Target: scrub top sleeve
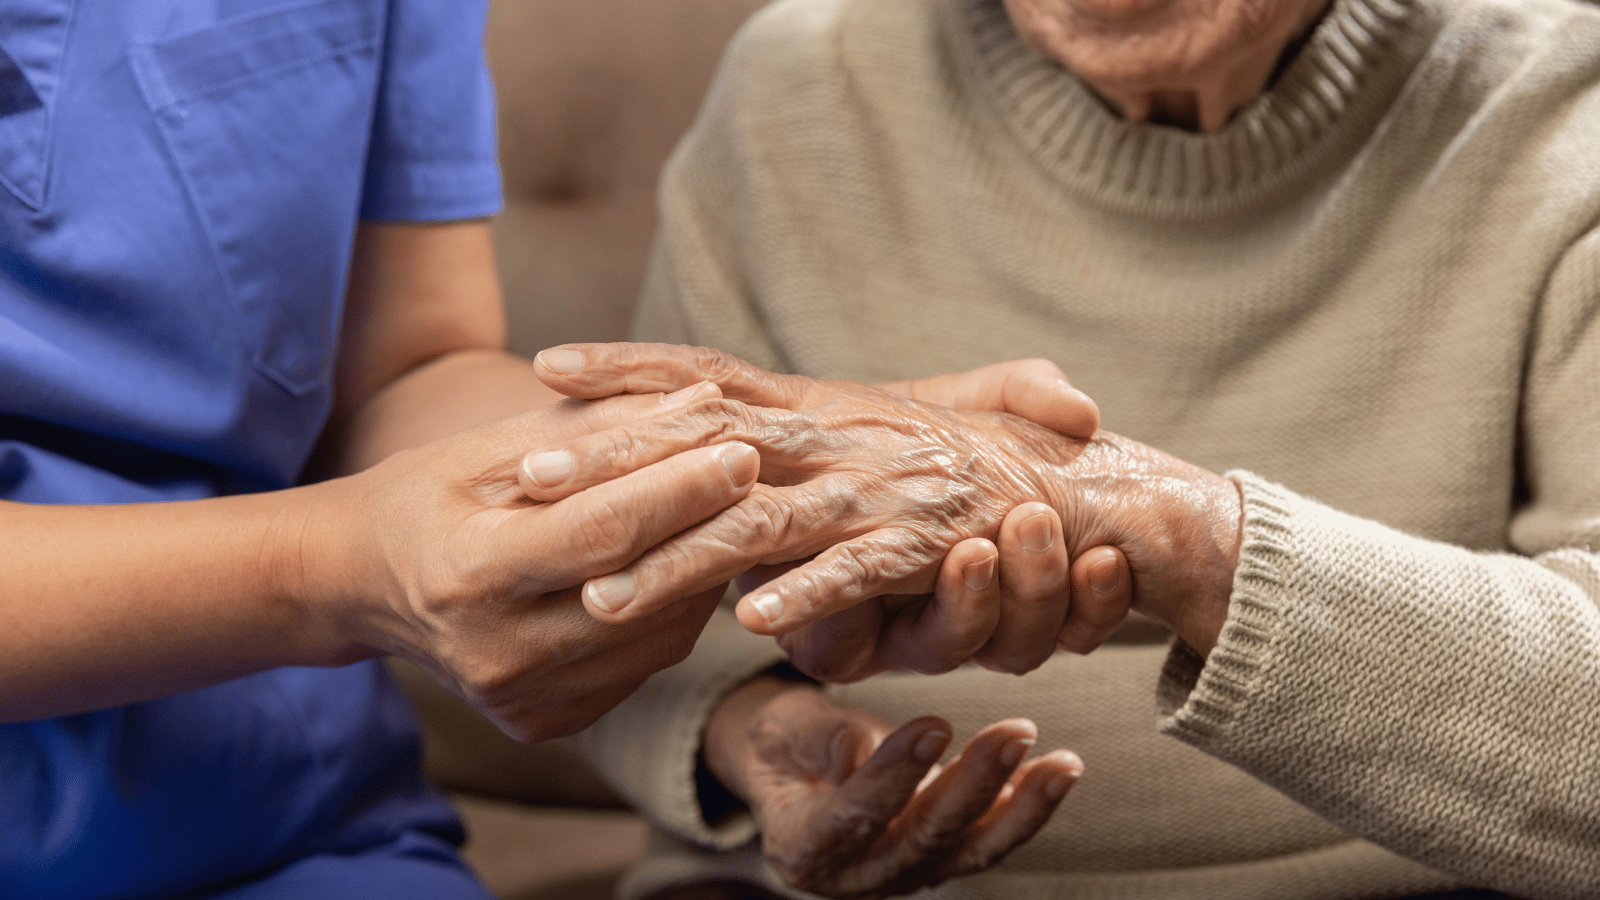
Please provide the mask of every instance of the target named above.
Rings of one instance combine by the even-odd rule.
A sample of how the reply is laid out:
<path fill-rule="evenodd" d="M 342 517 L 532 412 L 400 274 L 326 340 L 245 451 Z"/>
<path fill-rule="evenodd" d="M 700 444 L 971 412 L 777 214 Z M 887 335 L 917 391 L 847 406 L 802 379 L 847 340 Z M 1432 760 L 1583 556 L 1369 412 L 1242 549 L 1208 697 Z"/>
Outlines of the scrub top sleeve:
<path fill-rule="evenodd" d="M 386 34 L 382 79 L 377 100 L 360 212 L 361 219 L 381 221 L 436 221 L 486 217 L 498 212 L 502 204 L 501 178 L 496 155 L 496 125 L 494 97 L 482 40 L 488 10 L 485 0 L 438 2 L 434 0 L 392 0 Z"/>

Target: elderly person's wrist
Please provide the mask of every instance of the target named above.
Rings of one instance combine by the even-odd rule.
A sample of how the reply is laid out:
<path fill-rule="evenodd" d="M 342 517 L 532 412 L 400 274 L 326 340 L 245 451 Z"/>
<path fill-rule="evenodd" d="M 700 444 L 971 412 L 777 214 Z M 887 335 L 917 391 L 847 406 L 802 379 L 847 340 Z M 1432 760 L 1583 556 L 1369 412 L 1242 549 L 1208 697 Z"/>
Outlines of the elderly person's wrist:
<path fill-rule="evenodd" d="M 1060 514 L 1069 555 L 1074 559 L 1098 545 L 1116 547 L 1126 556 L 1134 578 L 1132 608 L 1163 624 L 1203 655 L 1211 651 L 1226 617 L 1241 540 L 1242 500 L 1237 485 L 1229 479 L 1132 440 L 1102 431 L 1075 461 L 1048 466 L 1054 477 L 1047 489 L 1050 502 Z"/>

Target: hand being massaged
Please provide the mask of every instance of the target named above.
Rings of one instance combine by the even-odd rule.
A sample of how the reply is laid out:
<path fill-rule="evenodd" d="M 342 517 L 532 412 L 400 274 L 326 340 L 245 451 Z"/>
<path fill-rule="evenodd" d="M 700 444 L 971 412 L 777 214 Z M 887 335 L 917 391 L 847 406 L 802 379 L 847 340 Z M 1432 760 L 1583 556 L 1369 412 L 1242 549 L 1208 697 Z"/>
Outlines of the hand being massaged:
<path fill-rule="evenodd" d="M 736 610 L 741 623 L 754 632 L 779 635 L 807 674 L 837 680 L 862 677 L 886 667 L 950 668 L 964 645 L 969 657 L 1006 671 L 1028 671 L 1059 647 L 1086 653 L 1105 640 L 1134 606 L 1172 627 L 1186 626 L 1206 652 L 1205 627 L 1226 605 L 1238 540 L 1238 494 L 1231 482 L 1125 438 L 1095 431 L 1098 411 L 1047 362 L 1010 363 L 960 375 L 882 387 L 777 375 L 716 351 L 667 345 L 611 344 L 558 347 L 540 354 L 536 370 L 550 387 L 579 399 L 679 389 L 706 380 L 721 392 L 638 427 L 622 426 L 527 456 L 522 486 L 535 500 L 556 500 L 693 445 L 728 441 L 746 442 L 762 454 L 761 482 L 735 506 L 659 545 L 621 571 L 587 583 L 584 604 L 601 621 L 625 623 L 762 565 Z M 990 603 L 982 618 L 965 606 L 905 600 L 958 582 L 966 541 L 1000 541 L 1001 577 L 1016 548 L 1048 544 L 1060 574 L 1036 579 L 1025 602 Z M 929 641 L 940 650 L 934 659 L 917 646 Z M 957 410 L 933 398 L 977 408 Z M 1032 563 L 1035 576 L 1050 566 Z"/>

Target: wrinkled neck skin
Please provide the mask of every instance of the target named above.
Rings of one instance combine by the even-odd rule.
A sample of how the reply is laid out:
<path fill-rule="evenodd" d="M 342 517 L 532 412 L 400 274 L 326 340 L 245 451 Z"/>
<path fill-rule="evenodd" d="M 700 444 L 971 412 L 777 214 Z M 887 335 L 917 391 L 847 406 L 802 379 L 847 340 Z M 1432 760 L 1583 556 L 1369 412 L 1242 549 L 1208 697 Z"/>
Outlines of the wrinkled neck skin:
<path fill-rule="evenodd" d="M 1086 82 L 1111 108 L 1131 120 L 1209 132 L 1221 130 L 1232 116 L 1267 89 L 1287 54 L 1309 34 L 1332 0 L 1003 0 L 1017 33 L 1034 49 L 1057 62 Z"/>

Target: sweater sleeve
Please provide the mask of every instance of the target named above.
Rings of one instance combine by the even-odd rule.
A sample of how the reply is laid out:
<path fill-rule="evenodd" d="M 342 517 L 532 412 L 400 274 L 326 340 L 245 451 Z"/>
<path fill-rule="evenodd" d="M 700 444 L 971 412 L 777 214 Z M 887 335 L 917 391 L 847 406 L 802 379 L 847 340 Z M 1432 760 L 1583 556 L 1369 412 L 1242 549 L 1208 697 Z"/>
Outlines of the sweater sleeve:
<path fill-rule="evenodd" d="M 1476 553 L 1410 535 L 1333 510 L 1246 473 L 1233 473 L 1245 497 L 1244 541 L 1227 623 L 1208 662 L 1179 644 L 1170 656 L 1158 692 L 1163 730 L 1246 770 L 1342 826 L 1404 855 L 1498 889 L 1530 897 L 1571 898 L 1600 896 L 1600 658 L 1600 378 L 1600 238 L 1590 236 L 1570 250 L 1550 280 L 1528 350 L 1520 454 L 1526 499 L 1513 519 L 1506 553 Z"/>
<path fill-rule="evenodd" d="M 596 771 L 634 807 L 654 823 L 691 842 L 716 849 L 730 849 L 748 841 L 757 833 L 753 819 L 745 812 L 717 822 L 707 822 L 701 808 L 697 781 L 697 763 L 707 717 L 720 699 L 738 685 L 787 658 L 773 640 L 746 632 L 725 607 L 714 614 L 689 657 L 683 663 L 655 674 L 629 698 L 570 741 Z"/>

